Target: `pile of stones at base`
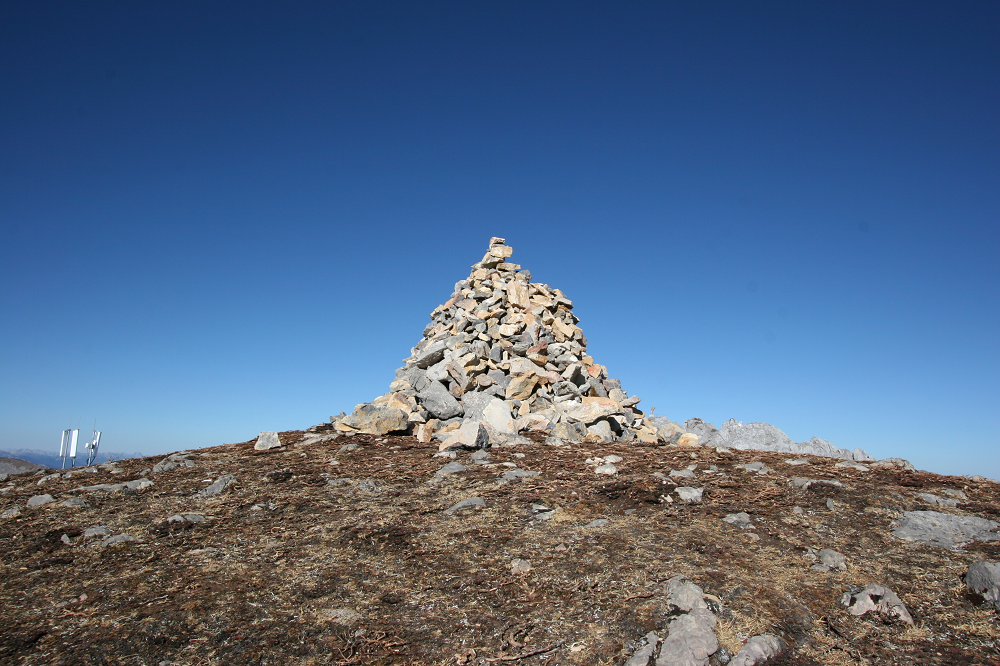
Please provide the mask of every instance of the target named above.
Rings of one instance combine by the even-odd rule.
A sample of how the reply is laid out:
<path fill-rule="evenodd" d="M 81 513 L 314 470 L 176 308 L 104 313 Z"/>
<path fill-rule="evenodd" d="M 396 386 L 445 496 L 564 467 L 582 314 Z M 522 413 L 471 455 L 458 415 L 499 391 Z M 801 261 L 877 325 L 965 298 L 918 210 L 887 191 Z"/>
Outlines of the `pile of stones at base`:
<path fill-rule="evenodd" d="M 573 304 L 560 290 L 532 281 L 530 272 L 509 261 L 513 250 L 500 238 L 493 237 L 483 260 L 473 265 L 470 277 L 455 284 L 454 294 L 431 313 L 432 320 L 390 386 L 390 392 L 369 403 L 358 405 L 352 414 L 331 418 L 338 431 L 374 434 L 408 433 L 425 443 L 438 438 L 442 449 L 457 447 L 476 448 L 509 442 L 523 431 L 541 431 L 558 440 L 596 442 L 630 441 L 678 443 L 683 437 L 696 438 L 665 418 L 648 419 L 637 407 L 640 399 L 623 391 L 619 380 L 608 377 L 607 369 L 586 353 L 587 341 L 572 310 Z"/>

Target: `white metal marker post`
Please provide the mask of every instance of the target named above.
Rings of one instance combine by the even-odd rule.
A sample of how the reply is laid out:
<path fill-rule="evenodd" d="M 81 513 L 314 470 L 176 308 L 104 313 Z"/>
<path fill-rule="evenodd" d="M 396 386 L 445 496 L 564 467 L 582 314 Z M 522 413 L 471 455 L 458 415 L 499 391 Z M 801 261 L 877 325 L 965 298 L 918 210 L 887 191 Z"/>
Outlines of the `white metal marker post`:
<path fill-rule="evenodd" d="M 75 459 L 77 455 L 77 450 L 79 434 L 79 429 L 74 429 L 72 433 L 69 456 L 72 460 L 71 466 L 75 467 Z"/>
<path fill-rule="evenodd" d="M 63 431 L 59 453 L 59 456 L 62 460 L 62 468 L 65 468 L 66 457 L 69 449 L 69 445 L 71 438 L 71 430 L 68 429 Z"/>

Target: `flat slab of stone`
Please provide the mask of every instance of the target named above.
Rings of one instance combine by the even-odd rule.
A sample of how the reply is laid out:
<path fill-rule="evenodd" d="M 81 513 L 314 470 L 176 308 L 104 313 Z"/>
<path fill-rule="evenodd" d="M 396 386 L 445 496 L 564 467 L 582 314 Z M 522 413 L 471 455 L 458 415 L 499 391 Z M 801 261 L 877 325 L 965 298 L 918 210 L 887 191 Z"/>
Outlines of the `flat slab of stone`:
<path fill-rule="evenodd" d="M 237 480 L 233 475 L 226 474 L 221 476 L 208 486 L 195 494 L 195 496 L 204 498 L 216 496 L 222 493 L 227 488 Z"/>
<path fill-rule="evenodd" d="M 27 508 L 35 508 L 49 504 L 55 501 L 55 498 L 49 494 L 35 495 L 28 499 L 27 504 Z"/>
<path fill-rule="evenodd" d="M 484 499 L 480 497 L 473 497 L 462 500 L 445 510 L 445 513 L 451 514 L 461 510 L 476 507 L 485 507 L 486 503 Z"/>
<path fill-rule="evenodd" d="M 1000 523 L 975 516 L 956 515 L 932 511 L 906 511 L 893 529 L 893 534 L 900 539 L 953 549 L 959 548 L 964 544 L 972 542 L 1000 541 Z"/>

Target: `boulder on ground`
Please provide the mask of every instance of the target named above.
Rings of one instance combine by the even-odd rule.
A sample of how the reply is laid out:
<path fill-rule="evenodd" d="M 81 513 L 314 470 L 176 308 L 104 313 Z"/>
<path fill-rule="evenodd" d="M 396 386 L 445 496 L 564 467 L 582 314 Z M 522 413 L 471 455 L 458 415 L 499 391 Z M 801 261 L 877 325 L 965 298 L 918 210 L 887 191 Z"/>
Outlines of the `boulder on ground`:
<path fill-rule="evenodd" d="M 268 450 L 281 447 L 281 443 L 277 432 L 267 431 L 262 431 L 259 435 L 254 447 L 257 450 Z M 157 473 L 165 471 L 169 471 L 178 467 L 178 463 L 174 461 L 165 461 L 155 465 L 152 472 Z"/>
<path fill-rule="evenodd" d="M 971 565 L 966 573 L 965 580 L 967 586 L 972 590 L 982 595 L 985 601 L 992 604 L 1000 611 L 1000 563 L 981 560 Z"/>
<path fill-rule="evenodd" d="M 874 611 L 888 619 L 896 619 L 911 625 L 915 624 L 912 617 L 899 597 L 891 589 L 871 582 L 864 590 L 854 594 L 848 592 L 844 594 L 841 602 L 847 609 L 850 614 L 857 616 L 861 616 L 869 612 Z"/>

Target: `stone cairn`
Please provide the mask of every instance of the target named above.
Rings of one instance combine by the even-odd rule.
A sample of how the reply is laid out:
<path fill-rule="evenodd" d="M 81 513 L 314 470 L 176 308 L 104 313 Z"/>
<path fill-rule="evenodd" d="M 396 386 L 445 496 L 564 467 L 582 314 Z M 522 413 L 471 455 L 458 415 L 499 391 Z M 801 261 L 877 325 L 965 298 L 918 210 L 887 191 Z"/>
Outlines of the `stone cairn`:
<path fill-rule="evenodd" d="M 455 284 L 453 296 L 433 310 L 430 322 L 385 395 L 356 407 L 352 414 L 331 418 L 340 433 L 414 434 L 420 442 L 440 441 L 440 449 L 485 447 L 517 441 L 520 432 L 535 431 L 549 435 L 549 441 L 604 442 L 620 441 L 675 442 L 685 431 L 664 418 L 649 419 L 636 407 L 641 400 L 624 392 L 618 379 L 609 378 L 607 370 L 586 353 L 587 341 L 572 310 L 574 304 L 560 290 L 532 281 L 530 272 L 509 261 L 513 251 L 502 238 L 493 237 L 483 259 L 472 266 L 470 277 Z"/>

